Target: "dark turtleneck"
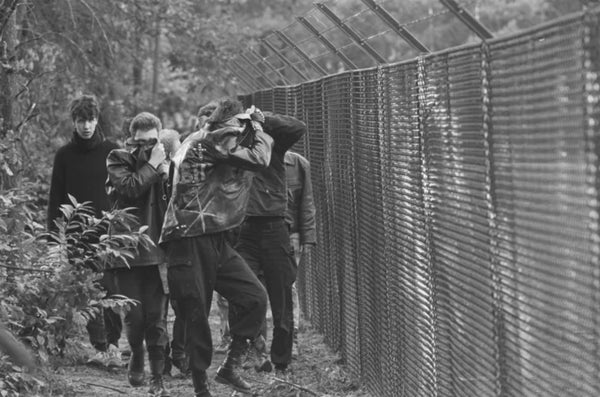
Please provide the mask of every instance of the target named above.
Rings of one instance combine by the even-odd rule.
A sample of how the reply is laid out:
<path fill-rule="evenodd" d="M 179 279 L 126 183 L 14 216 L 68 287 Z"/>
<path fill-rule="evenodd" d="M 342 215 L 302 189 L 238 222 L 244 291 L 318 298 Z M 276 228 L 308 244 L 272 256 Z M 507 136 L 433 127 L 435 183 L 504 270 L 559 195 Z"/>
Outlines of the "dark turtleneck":
<path fill-rule="evenodd" d="M 50 190 L 47 223 L 49 229 L 53 229 L 53 220 L 61 215 L 60 205 L 70 203 L 68 195 L 74 196 L 78 202 L 91 201 L 97 216 L 100 216 L 102 211 L 110 210 L 110 206 L 104 185 L 107 177 L 106 164 L 106 158 L 111 150 L 118 148 L 118 145 L 105 139 L 100 131 L 96 131 L 90 139 L 83 139 L 74 131 L 71 141 L 59 149 L 55 155 Z"/>
<path fill-rule="evenodd" d="M 90 139 L 82 139 L 76 131 L 73 132 L 73 136 L 71 141 L 75 144 L 77 148 L 85 152 L 87 152 L 95 148 L 99 145 L 104 141 L 104 137 L 102 133 L 101 133 L 97 128 L 95 132 Z"/>

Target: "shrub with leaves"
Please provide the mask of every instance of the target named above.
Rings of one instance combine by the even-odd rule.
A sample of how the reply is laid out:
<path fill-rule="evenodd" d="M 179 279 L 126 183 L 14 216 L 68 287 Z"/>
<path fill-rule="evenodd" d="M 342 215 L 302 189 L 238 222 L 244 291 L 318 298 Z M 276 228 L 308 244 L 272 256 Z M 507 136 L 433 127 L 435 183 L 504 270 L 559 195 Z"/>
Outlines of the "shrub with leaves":
<path fill-rule="evenodd" d="M 0 321 L 36 352 L 41 363 L 50 363 L 52 356 L 64 356 L 77 344 L 66 341 L 74 342 L 91 316 L 97 315 L 100 307 L 126 308 L 135 302 L 123 296 L 105 297 L 106 293 L 99 288 L 98 282 L 102 276 L 102 271 L 118 263 L 125 263 L 136 254 L 137 246 L 153 244 L 144 225 L 140 227 L 130 209 L 105 212 L 101 218 L 96 218 L 89 203 L 79 203 L 71 196 L 71 203 L 60 207 L 64 217 L 56 220 L 54 230 L 47 233 L 37 219 L 41 219 L 41 209 L 36 206 L 33 187 L 25 185 L 0 194 Z M 18 371 L 12 366 L 2 366 L 0 370 L 0 376 L 14 381 L 0 384 L 0 396 L 6 389 L 16 393 L 18 388 L 39 387 L 35 381 L 25 382 L 29 378 Z"/>

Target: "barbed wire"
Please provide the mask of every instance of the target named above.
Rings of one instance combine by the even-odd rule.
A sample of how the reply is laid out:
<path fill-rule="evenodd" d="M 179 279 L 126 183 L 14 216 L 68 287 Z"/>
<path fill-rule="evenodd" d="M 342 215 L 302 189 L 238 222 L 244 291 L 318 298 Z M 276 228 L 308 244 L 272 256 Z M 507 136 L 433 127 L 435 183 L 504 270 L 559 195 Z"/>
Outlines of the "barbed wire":
<path fill-rule="evenodd" d="M 331 44 L 336 47 L 337 53 L 343 54 L 351 48 L 361 48 L 352 38 L 345 34 L 334 36 L 341 30 L 339 26 L 331 20 L 315 6 L 300 16 L 313 25 L 318 33 L 319 37 L 310 32 L 301 24 L 297 18 L 291 23 L 278 31 L 293 39 L 294 45 L 305 53 L 311 61 L 316 62 L 326 57 L 331 56 L 331 52 L 320 38 L 331 38 L 335 37 L 337 42 Z M 260 50 L 265 44 L 258 43 L 252 47 L 254 54 L 259 56 L 259 61 L 271 65 L 271 70 L 262 72 L 267 76 L 274 74 L 280 75 L 273 80 L 280 80 L 280 77 L 291 75 L 285 71 L 290 64 L 300 70 L 312 71 L 308 74 L 314 75 L 314 70 L 306 65 L 306 61 L 285 43 L 282 42 L 277 33 L 273 32 L 263 38 L 281 52 L 285 52 L 286 63 L 270 51 L 266 51 L 268 55 L 263 56 Z M 356 31 L 358 25 L 366 20 L 368 15 L 374 15 L 373 11 L 364 4 L 359 10 L 343 17 L 338 17 L 341 23 Z M 408 29 L 413 26 L 438 18 L 452 12 L 441 4 L 441 8 L 421 17 L 402 22 L 398 22 L 402 28 Z M 362 42 L 369 43 L 380 37 L 393 33 L 394 30 L 388 27 L 375 33 L 360 35 Z M 325 0 L 320 3 L 327 5 L 337 15 L 336 6 L 344 7 L 344 3 L 339 0 Z M 470 9 L 482 0 L 465 0 L 456 2 L 463 8 Z M 374 0 L 377 6 L 385 8 L 386 0 Z M 315 48 L 320 48 L 323 50 L 315 52 Z"/>

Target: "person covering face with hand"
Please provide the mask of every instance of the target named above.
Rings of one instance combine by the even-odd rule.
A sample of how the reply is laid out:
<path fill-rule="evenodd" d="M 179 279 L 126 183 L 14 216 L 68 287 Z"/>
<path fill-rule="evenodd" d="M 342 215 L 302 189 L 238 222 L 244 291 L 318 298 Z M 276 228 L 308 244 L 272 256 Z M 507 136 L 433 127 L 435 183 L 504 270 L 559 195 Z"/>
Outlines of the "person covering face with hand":
<path fill-rule="evenodd" d="M 236 315 L 231 324 L 232 340 L 225 359 L 217 371 L 216 381 L 227 385 L 243 393 L 251 393 L 251 385 L 239 375 L 240 361 L 249 340 L 253 340 L 258 335 L 266 310 L 267 295 L 264 287 L 241 257 L 231 246 L 228 240 L 228 232 L 240 225 L 244 218 L 254 171 L 268 167 L 274 140 L 262 130 L 262 114 L 254 109 L 245 113 L 239 101 L 227 98 L 204 106 L 199 112 L 202 128 L 186 138 L 173 160 L 173 189 L 162 229 L 161 242 L 165 247 L 168 259 L 168 279 L 172 298 L 176 302 L 185 325 L 186 347 L 196 397 L 209 397 L 206 369 L 210 366 L 212 358 L 211 328 L 208 319 L 214 289 L 226 298 Z"/>
<path fill-rule="evenodd" d="M 157 245 L 150 247 L 138 247 L 138 255 L 129 262 L 129 266 L 112 269 L 115 277 L 118 293 L 140 302 L 128 311 L 125 317 L 126 332 L 131 351 L 131 356 L 128 368 L 128 380 L 132 386 L 141 386 L 144 382 L 144 340 L 147 348 L 151 374 L 150 388 L 148 394 L 154 396 L 166 397 L 170 395 L 163 385 L 163 373 L 165 362 L 165 350 L 168 340 L 166 317 L 168 300 L 167 293 L 165 257 L 161 249 Z M 161 126 L 160 120 L 150 113 L 144 112 L 134 117 L 129 128 L 131 135 L 126 144 L 126 149 L 112 150 L 107 159 L 107 168 L 108 172 L 107 191 L 115 206 L 120 209 L 133 207 L 140 224 L 148 226 L 147 233 L 156 245 L 158 242 L 167 202 L 166 182 L 168 171 L 164 146 L 158 139 Z"/>

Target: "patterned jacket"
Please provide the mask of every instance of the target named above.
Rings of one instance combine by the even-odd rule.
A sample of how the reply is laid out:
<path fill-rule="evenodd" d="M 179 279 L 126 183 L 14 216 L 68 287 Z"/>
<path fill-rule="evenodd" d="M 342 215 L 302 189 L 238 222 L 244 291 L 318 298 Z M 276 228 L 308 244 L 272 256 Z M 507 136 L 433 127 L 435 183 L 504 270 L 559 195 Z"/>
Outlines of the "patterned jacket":
<path fill-rule="evenodd" d="M 171 240 L 197 236 L 229 230 L 241 224 L 244 218 L 254 171 L 268 167 L 274 140 L 259 128 L 253 131 L 248 118 L 242 127 L 229 126 L 212 131 L 203 129 L 192 134 L 184 142 L 173 159 L 173 171 L 172 192 L 163 224 L 160 242 L 164 243 Z M 251 142 L 243 146 L 238 142 L 246 141 L 250 136 Z"/>

